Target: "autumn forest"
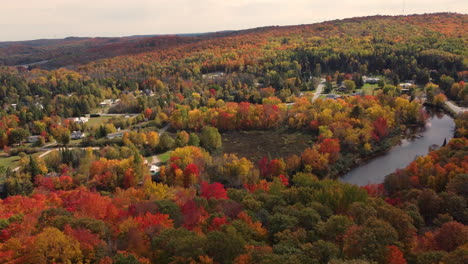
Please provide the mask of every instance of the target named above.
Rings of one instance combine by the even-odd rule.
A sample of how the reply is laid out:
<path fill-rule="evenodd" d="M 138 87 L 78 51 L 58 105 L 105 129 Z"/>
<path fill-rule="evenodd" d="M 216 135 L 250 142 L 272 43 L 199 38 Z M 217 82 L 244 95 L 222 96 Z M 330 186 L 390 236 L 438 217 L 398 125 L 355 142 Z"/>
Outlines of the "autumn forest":
<path fill-rule="evenodd" d="M 285 264 L 306 263 L 355 264 L 463 264 L 468 262 L 468 111 L 468 15 L 451 13 L 402 16 L 376 16 L 336 20 L 307 25 L 262 27 L 246 30 L 187 35 L 141 36 L 118 38 L 74 38 L 0 43 L 0 263 L 166 264 Z M 360 186 L 346 182 L 343 177 L 354 169 L 386 155 L 393 148 L 421 137 L 422 130 L 435 129 L 430 120 L 434 114 L 448 117 L 454 126 L 445 140 L 424 147 L 425 154 L 409 158 L 403 167 L 397 167 L 381 181 Z"/>

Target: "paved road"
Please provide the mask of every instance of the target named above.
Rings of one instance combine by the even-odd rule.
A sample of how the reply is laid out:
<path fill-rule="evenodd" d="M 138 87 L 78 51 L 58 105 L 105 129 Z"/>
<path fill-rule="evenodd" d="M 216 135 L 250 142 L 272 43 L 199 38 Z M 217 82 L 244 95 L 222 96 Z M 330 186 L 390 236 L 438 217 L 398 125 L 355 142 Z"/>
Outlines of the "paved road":
<path fill-rule="evenodd" d="M 314 94 L 313 99 L 312 97 L 312 102 L 313 102 L 318 99 L 323 90 L 324 90 L 325 86 L 325 79 L 321 79 L 321 81 L 318 85 L 315 93 Z"/>
<path fill-rule="evenodd" d="M 457 106 L 456 104 L 451 101 L 446 101 L 446 105 L 454 112 L 457 114 L 467 111 L 468 111 L 468 108 L 464 107 Z"/>

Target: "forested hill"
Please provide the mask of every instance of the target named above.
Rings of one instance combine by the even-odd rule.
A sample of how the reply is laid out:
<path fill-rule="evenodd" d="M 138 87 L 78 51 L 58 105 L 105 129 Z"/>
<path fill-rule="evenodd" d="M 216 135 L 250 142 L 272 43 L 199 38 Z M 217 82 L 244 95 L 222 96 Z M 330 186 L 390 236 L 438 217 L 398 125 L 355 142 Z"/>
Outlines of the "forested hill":
<path fill-rule="evenodd" d="M 468 38 L 466 27 L 468 19 L 467 15 L 451 13 L 432 14 L 401 16 L 377 16 L 345 19 L 307 25 L 289 26 L 274 26 L 235 31 L 227 31 L 212 33 L 187 35 L 139 36 L 116 38 L 69 38 L 58 40 L 41 40 L 14 42 L 0 42 L 0 63 L 7 66 L 33 64 L 39 62 L 36 66 L 47 69 L 84 64 L 100 59 L 139 54 L 130 58 L 143 62 L 159 61 L 189 55 L 203 51 L 208 53 L 229 52 L 234 51 L 234 54 L 223 54 L 226 58 L 219 58 L 230 65 L 220 65 L 224 67 L 231 65 L 239 65 L 253 64 L 252 59 L 264 54 L 256 53 L 265 50 L 290 50 L 302 47 L 315 48 L 320 47 L 324 50 L 331 47 L 335 52 L 359 50 L 363 49 L 367 52 L 375 51 L 374 44 L 385 43 L 392 45 L 405 45 L 409 43 L 417 45 L 416 49 L 435 49 L 466 57 L 466 43 Z M 206 67 L 206 71 L 212 70 Z"/>

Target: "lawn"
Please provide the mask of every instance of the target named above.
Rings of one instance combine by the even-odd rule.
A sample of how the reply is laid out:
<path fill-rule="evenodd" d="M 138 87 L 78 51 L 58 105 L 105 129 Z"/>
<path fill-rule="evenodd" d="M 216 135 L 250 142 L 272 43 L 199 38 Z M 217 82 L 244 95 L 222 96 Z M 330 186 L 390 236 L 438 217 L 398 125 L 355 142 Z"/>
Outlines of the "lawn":
<path fill-rule="evenodd" d="M 12 169 L 18 166 L 18 162 L 20 158 L 19 156 L 14 156 L 10 157 L 0 157 L 0 166 L 4 166 L 2 167 L 8 168 L 8 167 Z"/>
<path fill-rule="evenodd" d="M 88 122 L 86 124 L 91 128 L 96 128 L 103 124 L 107 123 L 112 117 L 104 116 L 106 117 L 96 117 L 90 118 Z"/>
<path fill-rule="evenodd" d="M 222 134 L 223 144 L 223 153 L 233 153 L 241 157 L 249 158 L 250 160 L 257 161 L 266 156 L 270 158 L 279 158 L 294 154 L 298 155 L 306 148 L 313 144 L 313 136 L 298 132 L 291 132 L 279 130 L 277 131 L 235 131 Z"/>
<path fill-rule="evenodd" d="M 173 151 L 168 151 L 164 153 L 158 155 L 158 157 L 162 163 L 166 163 L 169 159 L 170 157 L 170 153 Z"/>
<path fill-rule="evenodd" d="M 361 89 L 363 92 L 364 90 L 364 95 L 372 95 L 375 88 L 378 88 L 378 85 L 376 84 L 364 84 L 364 85 Z"/>

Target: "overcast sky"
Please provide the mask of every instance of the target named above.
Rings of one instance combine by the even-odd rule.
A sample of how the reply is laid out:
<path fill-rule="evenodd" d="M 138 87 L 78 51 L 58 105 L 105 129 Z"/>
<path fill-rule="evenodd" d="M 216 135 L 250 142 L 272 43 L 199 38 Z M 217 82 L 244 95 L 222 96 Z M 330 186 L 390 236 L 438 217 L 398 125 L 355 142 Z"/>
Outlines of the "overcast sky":
<path fill-rule="evenodd" d="M 70 36 L 123 36 L 149 34 L 195 33 L 252 28 L 257 26 L 308 24 L 327 20 L 380 14 L 385 15 L 397 15 L 404 14 L 439 12 L 449 12 L 468 13 L 468 0 L 462 0 L 19 0 L 0 0 L 0 41 L 21 40 L 44 38 L 62 38 Z"/>

